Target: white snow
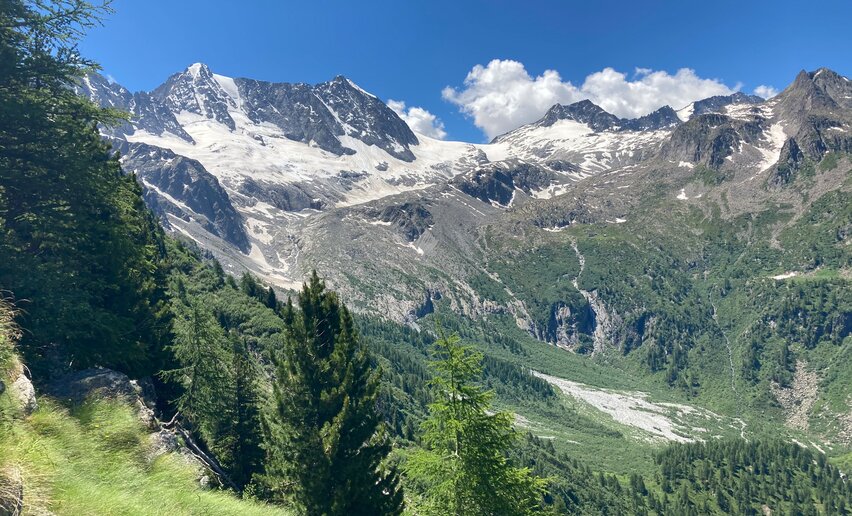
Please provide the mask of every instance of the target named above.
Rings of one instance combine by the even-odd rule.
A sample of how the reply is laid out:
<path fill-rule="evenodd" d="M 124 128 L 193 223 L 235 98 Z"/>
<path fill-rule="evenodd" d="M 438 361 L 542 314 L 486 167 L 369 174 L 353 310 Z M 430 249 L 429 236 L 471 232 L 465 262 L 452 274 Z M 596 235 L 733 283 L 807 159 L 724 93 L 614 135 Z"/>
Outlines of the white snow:
<path fill-rule="evenodd" d="M 690 119 L 694 111 L 694 103 L 691 103 L 686 106 L 676 111 L 676 114 L 680 120 L 685 122 Z"/>
<path fill-rule="evenodd" d="M 678 164 L 678 166 L 684 168 L 692 169 L 694 168 L 694 164 L 689 162 L 681 161 Z"/>
<path fill-rule="evenodd" d="M 201 69 L 203 65 L 202 63 L 194 63 L 187 68 L 187 70 L 193 78 L 198 78 Z"/>
<path fill-rule="evenodd" d="M 758 166 L 760 172 L 764 172 L 777 162 L 780 157 L 781 150 L 786 140 L 786 133 L 783 125 L 779 122 L 772 125 L 763 137 L 767 140 L 767 145 L 756 148 L 762 154 L 762 159 Z"/>
<path fill-rule="evenodd" d="M 213 78 L 219 85 L 237 104 L 239 107 L 239 101 L 240 99 L 238 89 L 235 83 L 234 79 L 224 76 L 216 74 L 213 74 Z"/>
<path fill-rule="evenodd" d="M 169 149 L 178 154 L 197 160 L 229 188 L 240 183 L 246 178 L 275 183 L 304 182 L 333 178 L 342 170 L 367 173 L 367 179 L 356 184 L 339 205 L 352 205 L 407 191 L 425 188 L 458 173 L 457 162 L 466 156 L 475 154 L 476 146 L 467 143 L 441 141 L 418 135 L 420 145 L 411 147 L 418 158 L 410 163 L 397 159 L 378 147 L 367 145 L 355 138 L 347 136 L 339 137 L 343 145 L 357 151 L 354 155 L 337 156 L 318 148 L 286 138 L 278 127 L 270 124 L 255 124 L 240 109 L 232 109 L 230 113 L 237 126 L 235 132 L 215 121 L 193 113 L 181 112 L 176 117 L 183 128 L 195 141 L 195 145 L 169 133 L 155 135 L 142 131 L 137 131 L 126 139 Z M 235 96 L 235 103 L 239 100 L 235 86 L 224 77 L 219 83 L 226 92 Z M 388 170 L 380 173 L 375 167 L 382 162 L 388 163 Z"/>
<path fill-rule="evenodd" d="M 414 250 L 418 255 L 424 255 L 424 250 L 421 248 L 417 246 L 412 242 L 409 242 L 409 243 L 405 245 L 401 244 L 396 244 L 398 245 L 405 248 L 409 248 Z"/>
<path fill-rule="evenodd" d="M 685 191 L 686 190 L 682 188 L 680 191 L 680 192 L 677 197 L 678 200 L 687 200 L 690 198 L 686 195 Z"/>
<path fill-rule="evenodd" d="M 792 272 L 788 272 L 774 276 L 771 277 L 772 279 L 777 280 L 783 280 L 795 277 L 799 275 L 799 273 L 794 271 L 790 271 Z"/>
<path fill-rule="evenodd" d="M 578 165 L 579 172 L 563 172 L 569 179 L 578 180 L 636 160 L 637 152 L 658 146 L 670 132 L 665 130 L 657 131 L 628 131 L 618 132 L 612 131 L 594 132 L 588 125 L 572 120 L 560 120 L 547 128 L 531 124 L 502 137 L 498 142 L 480 147 L 491 161 L 503 160 L 512 157 L 534 162 L 538 162 L 547 159 L 562 159 Z"/>

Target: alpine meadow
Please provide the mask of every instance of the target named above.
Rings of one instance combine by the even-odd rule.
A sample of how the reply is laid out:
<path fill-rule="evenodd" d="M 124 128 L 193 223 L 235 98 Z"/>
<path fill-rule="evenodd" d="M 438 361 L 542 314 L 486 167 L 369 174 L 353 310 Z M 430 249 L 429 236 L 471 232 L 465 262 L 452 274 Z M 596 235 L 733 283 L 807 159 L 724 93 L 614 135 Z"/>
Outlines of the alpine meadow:
<path fill-rule="evenodd" d="M 650 14 L 633 22 L 654 29 L 641 35 L 624 21 L 636 6 L 619 5 L 603 40 L 575 55 L 548 46 L 552 38 L 578 38 L 584 23 L 599 6 L 436 4 L 255 3 L 51 0 L 0 0 L 0 516 L 104 514 L 343 515 L 852 515 L 852 80 L 845 75 L 852 38 L 831 32 L 845 5 L 820 30 L 846 53 L 828 54 L 811 37 L 812 17 L 801 14 L 797 51 L 747 69 L 745 53 L 702 53 L 690 38 L 662 58 L 652 45 L 670 17 Z M 485 53 L 517 56 L 533 64 L 551 58 L 595 71 L 583 79 L 501 58 L 473 66 L 464 81 L 425 91 Z M 749 84 L 777 64 L 811 56 L 830 61 L 785 77 L 786 88 Z M 696 72 L 721 66 L 745 81 L 732 86 Z M 623 73 L 601 61 L 630 62 L 639 55 L 656 66 Z M 381 77 L 373 68 L 388 55 L 411 55 Z M 800 8 L 785 0 L 771 19 L 790 20 Z M 754 23 L 762 42 L 786 26 Z M 740 41 L 741 30 L 725 24 L 714 37 Z M 709 37 L 698 12 L 692 12 L 697 39 Z M 362 76 L 380 95 L 361 87 L 341 71 Z M 453 35 L 427 42 L 423 33 Z M 672 63 L 689 58 L 697 70 Z M 470 22 L 468 36 L 453 30 Z"/>

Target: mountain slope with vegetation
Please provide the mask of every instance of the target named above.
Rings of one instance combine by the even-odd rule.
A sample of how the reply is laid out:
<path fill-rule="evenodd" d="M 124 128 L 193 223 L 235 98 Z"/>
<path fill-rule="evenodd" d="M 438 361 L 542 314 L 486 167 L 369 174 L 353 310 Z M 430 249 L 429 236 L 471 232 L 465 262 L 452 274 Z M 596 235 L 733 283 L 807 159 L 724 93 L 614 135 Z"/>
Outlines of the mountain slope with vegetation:
<path fill-rule="evenodd" d="M 295 294 L 236 269 L 231 248 L 192 233 L 168 236 L 143 201 L 144 188 L 102 137 L 104 127 L 123 127 L 120 113 L 98 107 L 74 91 L 94 65 L 78 55 L 74 42 L 105 12 L 79 0 L 40 3 L 17 0 L 0 5 L 0 286 L 8 300 L 0 303 L 0 502 L 8 512 L 75 514 L 152 513 L 480 514 L 574 513 L 579 514 L 848 513 L 852 494 L 843 473 L 849 468 L 852 305 L 850 282 L 850 160 L 841 82 L 829 71 L 800 75 L 786 92 L 742 121 L 738 106 L 665 127 L 661 152 L 570 184 L 574 195 L 531 195 L 551 175 L 531 166 L 501 164 L 430 188 L 320 212 L 302 221 L 317 239 L 295 244 L 303 266 L 324 266 Z M 781 116 L 796 117 L 775 163 L 759 171 L 750 160 L 769 149 L 760 136 Z M 222 194 L 214 178 L 204 177 L 210 193 Z M 162 454 L 154 442 L 171 442 Z M 349 88 L 339 79 L 327 88 Z"/>

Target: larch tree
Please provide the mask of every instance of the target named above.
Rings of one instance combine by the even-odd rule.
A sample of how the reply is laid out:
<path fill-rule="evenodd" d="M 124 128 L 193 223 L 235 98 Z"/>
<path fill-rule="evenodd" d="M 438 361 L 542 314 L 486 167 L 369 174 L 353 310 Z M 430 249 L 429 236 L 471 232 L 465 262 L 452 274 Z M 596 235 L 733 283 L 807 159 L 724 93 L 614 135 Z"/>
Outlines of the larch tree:
<path fill-rule="evenodd" d="M 527 515 L 539 512 L 546 481 L 533 475 L 529 469 L 514 467 L 507 458 L 516 436 L 511 426 L 513 419 L 509 412 L 490 412 L 493 394 L 476 384 L 482 373 L 482 355 L 462 343 L 457 335 L 441 338 L 435 342 L 432 385 L 434 400 L 429 406 L 429 416 L 423 424 L 422 447 L 409 456 L 404 469 L 407 478 L 417 492 L 413 499 L 418 514 L 450 515 Z"/>

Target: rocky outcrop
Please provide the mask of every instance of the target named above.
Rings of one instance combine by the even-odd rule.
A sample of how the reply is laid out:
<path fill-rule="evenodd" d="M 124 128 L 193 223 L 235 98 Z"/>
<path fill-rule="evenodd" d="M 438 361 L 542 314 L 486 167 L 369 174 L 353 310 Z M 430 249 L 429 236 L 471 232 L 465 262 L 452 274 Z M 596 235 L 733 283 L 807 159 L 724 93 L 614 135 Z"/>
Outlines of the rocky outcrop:
<path fill-rule="evenodd" d="M 478 168 L 472 172 L 458 177 L 452 181 L 453 185 L 463 192 L 486 203 L 495 203 L 501 206 L 509 206 L 512 202 L 517 189 L 529 194 L 536 190 L 540 190 L 550 185 L 553 177 L 551 172 L 541 166 L 518 160 L 510 160 L 494 163 Z"/>
<path fill-rule="evenodd" d="M 427 203 L 423 199 L 409 202 L 386 206 L 382 209 L 372 208 L 368 210 L 366 215 L 370 218 L 376 219 L 378 222 L 388 224 L 401 233 L 408 242 L 414 242 L 427 230 L 434 225 L 434 219 Z"/>
<path fill-rule="evenodd" d="M 544 334 L 540 336 L 541 339 L 560 347 L 583 353 L 587 351 L 585 344 L 593 334 L 597 325 L 594 311 L 589 304 L 585 303 L 581 306 L 574 309 L 568 304 L 560 300 L 551 306 L 550 315 Z"/>
<path fill-rule="evenodd" d="M 670 138 L 664 145 L 661 151 L 663 157 L 674 162 L 685 162 L 699 164 L 717 172 L 725 162 L 726 158 L 732 155 L 741 143 L 757 144 L 763 136 L 766 128 L 766 121 L 758 117 L 747 120 L 734 119 L 723 114 L 701 114 L 692 118 L 675 129 Z"/>
<path fill-rule="evenodd" d="M 285 184 L 264 182 L 248 178 L 239 185 L 238 192 L 254 201 L 264 202 L 284 211 L 300 211 L 306 209 L 322 210 L 326 203 L 312 195 L 306 190 L 304 185 L 294 184 Z"/>
<path fill-rule="evenodd" d="M 38 404 L 34 387 L 30 379 L 22 373 L 11 383 L 9 391 L 10 395 L 25 416 L 30 415 L 38 409 Z"/>
<path fill-rule="evenodd" d="M 38 404 L 34 387 L 32 381 L 24 373 L 25 368 L 18 363 L 11 371 L 7 381 L 0 380 L 0 396 L 6 392 L 16 408 L 24 417 L 28 416 L 38 409 Z"/>
<path fill-rule="evenodd" d="M 108 369 L 87 369 L 66 375 L 56 380 L 47 386 L 46 393 L 64 402 L 75 404 L 80 404 L 89 399 L 95 398 L 102 399 L 116 399 L 131 403 L 136 410 L 140 421 L 146 428 L 155 429 L 159 427 L 154 413 L 155 405 L 155 395 L 153 385 L 149 380 L 132 380 L 122 373 Z"/>
<path fill-rule="evenodd" d="M 208 172 L 200 162 L 174 153 L 170 150 L 141 143 L 131 143 L 121 140 L 116 141 L 117 149 L 122 155 L 122 163 L 126 171 L 135 173 L 142 186 L 146 202 L 161 218 L 168 227 L 169 223 L 168 215 L 195 222 L 209 232 L 232 244 L 246 254 L 250 250 L 250 245 L 241 216 L 234 207 L 228 194 L 215 176 Z"/>

